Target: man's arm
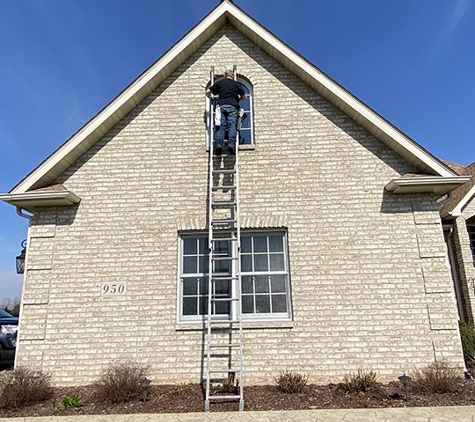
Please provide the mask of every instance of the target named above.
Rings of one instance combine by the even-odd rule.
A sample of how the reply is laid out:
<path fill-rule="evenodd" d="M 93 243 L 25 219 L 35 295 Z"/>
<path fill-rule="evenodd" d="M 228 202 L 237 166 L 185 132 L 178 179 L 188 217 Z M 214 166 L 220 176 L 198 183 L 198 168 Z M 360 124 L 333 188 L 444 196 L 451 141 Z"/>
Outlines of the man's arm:
<path fill-rule="evenodd" d="M 247 96 L 245 92 L 244 94 L 239 97 L 239 101 L 244 100 L 248 97 Z"/>
<path fill-rule="evenodd" d="M 209 98 L 213 97 L 212 96 L 212 93 L 210 89 L 211 88 L 207 88 L 205 92 L 205 96 Z"/>

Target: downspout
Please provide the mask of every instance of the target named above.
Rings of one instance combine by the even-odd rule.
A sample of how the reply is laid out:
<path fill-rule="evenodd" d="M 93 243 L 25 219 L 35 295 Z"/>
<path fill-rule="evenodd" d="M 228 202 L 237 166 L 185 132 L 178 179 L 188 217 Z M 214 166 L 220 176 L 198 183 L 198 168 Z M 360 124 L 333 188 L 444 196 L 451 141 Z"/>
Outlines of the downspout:
<path fill-rule="evenodd" d="M 21 322 L 23 313 L 25 286 L 25 280 L 27 275 L 28 249 L 27 250 L 27 254 L 25 258 L 25 266 L 22 283 L 22 290 L 20 302 L 19 322 L 17 336 L 17 344 L 15 349 L 14 368 L 17 368 L 17 358 L 21 344 L 20 338 L 21 332 Z M 34 215 L 27 214 L 23 212 L 25 210 L 17 205 L 16 210 L 17 215 L 28 220 L 29 221 L 28 225 L 27 244 L 29 244 L 30 229 L 31 221 Z"/>
<path fill-rule="evenodd" d="M 447 240 L 448 254 L 451 270 L 454 286 L 457 303 L 457 306 L 460 320 L 464 322 L 466 321 L 465 311 L 463 305 L 463 298 L 462 294 L 460 290 L 460 278 L 458 275 L 455 259 L 453 247 L 453 226 L 449 226 L 447 232 Z"/>
<path fill-rule="evenodd" d="M 25 218 L 29 220 L 31 220 L 33 216 L 34 215 L 25 214 L 23 211 L 25 210 L 22 208 L 17 206 L 16 208 L 16 212 L 20 217 Z"/>

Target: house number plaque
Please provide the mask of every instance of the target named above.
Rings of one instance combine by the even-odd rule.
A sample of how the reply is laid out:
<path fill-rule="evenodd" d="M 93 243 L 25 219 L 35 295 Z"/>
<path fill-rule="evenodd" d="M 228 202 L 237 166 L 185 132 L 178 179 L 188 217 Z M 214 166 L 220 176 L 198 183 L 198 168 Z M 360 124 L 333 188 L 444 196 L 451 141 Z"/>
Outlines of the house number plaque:
<path fill-rule="evenodd" d="M 101 288 L 101 295 L 104 296 L 124 296 L 126 295 L 127 287 L 126 283 L 122 282 L 117 282 L 119 283 L 102 283 Z"/>

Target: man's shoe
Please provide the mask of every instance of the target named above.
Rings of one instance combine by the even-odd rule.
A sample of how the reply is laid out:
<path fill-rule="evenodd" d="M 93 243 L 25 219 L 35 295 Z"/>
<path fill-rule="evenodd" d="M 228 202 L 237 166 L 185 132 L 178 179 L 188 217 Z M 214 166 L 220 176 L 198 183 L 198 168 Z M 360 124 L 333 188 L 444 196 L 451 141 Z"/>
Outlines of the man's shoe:
<path fill-rule="evenodd" d="M 221 156 L 222 154 L 222 149 L 221 147 L 217 147 L 215 150 L 215 155 L 217 156 Z"/>
<path fill-rule="evenodd" d="M 235 155 L 236 153 L 235 148 L 234 148 L 230 146 L 229 145 L 228 150 L 229 154 L 231 155 Z"/>

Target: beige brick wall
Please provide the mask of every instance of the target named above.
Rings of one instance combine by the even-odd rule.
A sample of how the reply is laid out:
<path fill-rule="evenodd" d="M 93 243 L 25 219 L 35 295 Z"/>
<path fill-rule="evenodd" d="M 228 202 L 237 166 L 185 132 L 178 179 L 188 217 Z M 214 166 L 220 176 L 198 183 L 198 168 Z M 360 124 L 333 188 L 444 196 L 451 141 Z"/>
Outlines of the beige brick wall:
<path fill-rule="evenodd" d="M 41 362 L 43 369 L 53 373 L 56 384 L 90 383 L 114 359 L 132 358 L 151 365 L 154 382 L 198 382 L 201 373 L 202 331 L 177 329 L 178 255 L 178 230 L 205 229 L 207 186 L 207 153 L 205 148 L 204 93 L 211 64 L 222 70 L 236 62 L 239 71 L 254 84 L 255 150 L 241 152 L 241 217 L 244 227 L 286 227 L 288 231 L 292 292 L 293 322 L 280 326 L 265 325 L 245 331 L 246 380 L 251 383 L 272 382 L 273 376 L 286 369 L 309 373 L 312 382 L 339 381 L 345 372 L 362 367 L 376 370 L 384 380 L 446 356 L 454 365 L 462 362 L 456 327 L 456 314 L 448 269 L 443 260 L 444 245 L 436 202 L 429 196 L 393 196 L 383 189 L 392 178 L 416 170 L 234 30 L 225 27 L 57 180 L 83 198 L 77 209 L 56 209 L 39 213 L 32 224 L 31 235 L 45 236 L 45 224 L 55 224 L 30 255 L 29 265 L 33 265 L 33 256 L 45 251 L 35 262 L 50 261 L 51 267 L 28 271 L 25 296 L 32 292 L 47 299 L 24 306 L 18 362 L 22 364 Z M 101 282 L 127 282 L 127 296 L 118 299 L 101 297 Z M 39 320 L 44 321 L 43 337 L 36 333 Z"/>

